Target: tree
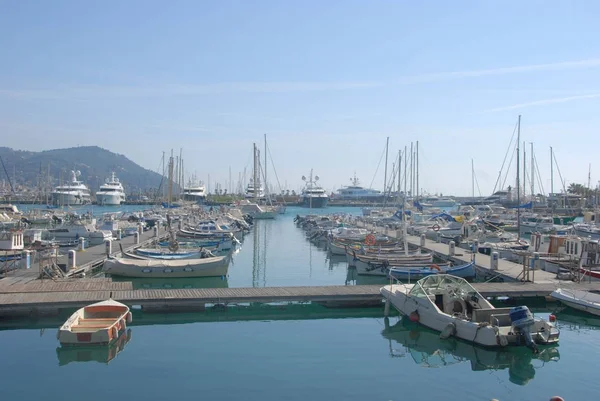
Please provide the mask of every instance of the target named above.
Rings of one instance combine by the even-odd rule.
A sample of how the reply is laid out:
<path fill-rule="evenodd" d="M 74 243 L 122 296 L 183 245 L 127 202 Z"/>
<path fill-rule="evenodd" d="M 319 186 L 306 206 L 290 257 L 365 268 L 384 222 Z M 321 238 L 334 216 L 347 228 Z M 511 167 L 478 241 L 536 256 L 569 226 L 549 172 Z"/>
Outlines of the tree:
<path fill-rule="evenodd" d="M 583 196 L 589 193 L 590 189 L 581 184 L 575 183 L 571 183 L 567 189 L 568 194 L 569 193 Z"/>

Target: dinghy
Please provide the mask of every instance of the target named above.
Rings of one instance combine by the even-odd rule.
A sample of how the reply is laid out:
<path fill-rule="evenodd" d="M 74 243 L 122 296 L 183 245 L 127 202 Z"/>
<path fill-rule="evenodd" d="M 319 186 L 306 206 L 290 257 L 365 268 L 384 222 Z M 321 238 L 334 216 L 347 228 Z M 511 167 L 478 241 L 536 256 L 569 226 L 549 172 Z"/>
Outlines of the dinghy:
<path fill-rule="evenodd" d="M 574 309 L 580 310 L 595 315 L 600 316 L 600 295 L 587 291 L 581 290 L 563 289 L 557 289 L 551 293 L 551 297 Z"/>
<path fill-rule="evenodd" d="M 413 284 L 393 284 L 382 287 L 380 291 L 388 303 L 389 302 L 401 313 L 408 316 L 413 321 L 440 332 L 443 339 L 453 337 L 487 347 L 498 347 L 510 345 L 525 345 L 538 353 L 537 344 L 552 344 L 558 342 L 560 332 L 553 324 L 542 319 L 535 318 L 525 305 L 512 308 L 495 308 L 464 279 L 446 274 L 436 274 L 424 278 Z"/>
<path fill-rule="evenodd" d="M 126 330 L 126 323 L 132 322 L 132 315 L 127 306 L 111 299 L 89 305 L 76 311 L 58 330 L 57 337 L 61 345 L 105 345 L 111 343 L 119 338 L 119 334 Z"/>

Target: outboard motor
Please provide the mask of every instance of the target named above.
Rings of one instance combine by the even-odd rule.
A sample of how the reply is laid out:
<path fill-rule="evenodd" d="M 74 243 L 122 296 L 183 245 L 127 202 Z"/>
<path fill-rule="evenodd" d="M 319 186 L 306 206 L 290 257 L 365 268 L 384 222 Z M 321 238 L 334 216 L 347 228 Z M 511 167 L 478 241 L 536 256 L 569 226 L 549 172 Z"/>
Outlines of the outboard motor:
<path fill-rule="evenodd" d="M 531 330 L 535 322 L 533 315 L 530 311 L 527 306 L 518 306 L 511 309 L 509 313 L 514 333 L 520 333 L 524 337 L 527 347 L 531 348 L 535 354 L 539 352 L 538 348 L 534 341 L 532 337 Z"/>

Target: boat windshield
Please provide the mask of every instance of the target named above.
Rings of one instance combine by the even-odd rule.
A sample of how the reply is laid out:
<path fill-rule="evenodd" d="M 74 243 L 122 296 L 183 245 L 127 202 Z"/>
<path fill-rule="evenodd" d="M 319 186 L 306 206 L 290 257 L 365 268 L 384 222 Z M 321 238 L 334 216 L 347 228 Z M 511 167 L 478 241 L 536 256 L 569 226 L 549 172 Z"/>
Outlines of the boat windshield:
<path fill-rule="evenodd" d="M 426 277 L 420 280 L 414 285 L 409 294 L 412 296 L 421 297 L 425 297 L 437 294 L 451 290 L 454 292 L 465 294 L 474 293 L 478 292 L 465 280 L 461 278 L 446 274 L 438 274 Z"/>

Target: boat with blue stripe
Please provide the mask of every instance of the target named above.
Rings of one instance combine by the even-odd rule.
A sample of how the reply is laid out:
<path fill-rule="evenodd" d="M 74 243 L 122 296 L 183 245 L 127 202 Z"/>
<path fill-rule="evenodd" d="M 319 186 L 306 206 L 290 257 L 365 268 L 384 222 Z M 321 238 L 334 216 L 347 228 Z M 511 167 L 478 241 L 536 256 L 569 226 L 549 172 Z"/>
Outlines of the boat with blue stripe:
<path fill-rule="evenodd" d="M 397 280 L 419 279 L 425 277 L 438 274 L 450 274 L 457 277 L 466 278 L 474 278 L 476 274 L 474 262 L 458 266 L 439 267 L 438 265 L 434 264 L 427 266 L 412 268 L 399 268 L 395 267 L 389 269 L 389 276 Z"/>

